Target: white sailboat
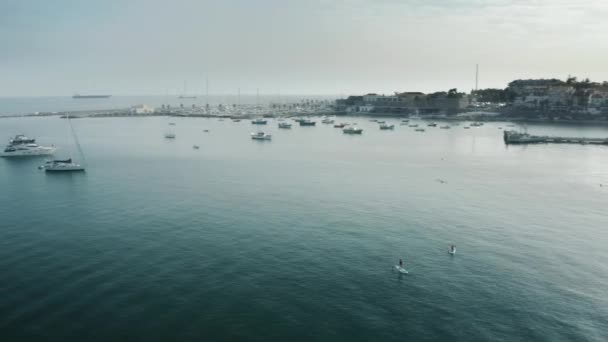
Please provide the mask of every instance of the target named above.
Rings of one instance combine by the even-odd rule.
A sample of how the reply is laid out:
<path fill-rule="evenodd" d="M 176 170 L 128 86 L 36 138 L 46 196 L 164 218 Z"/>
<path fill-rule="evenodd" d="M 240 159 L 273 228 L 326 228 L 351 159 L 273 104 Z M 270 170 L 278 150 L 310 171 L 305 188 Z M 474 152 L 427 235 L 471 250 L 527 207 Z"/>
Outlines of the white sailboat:
<path fill-rule="evenodd" d="M 74 162 L 71 157 L 63 160 L 58 159 L 47 161 L 44 166 L 39 167 L 47 172 L 66 172 L 85 171 L 84 165 Z M 73 127 L 70 120 L 69 115 L 67 119 L 69 125 L 71 134 L 73 138 L 81 157 L 81 158 L 84 163 L 84 156 Z"/>

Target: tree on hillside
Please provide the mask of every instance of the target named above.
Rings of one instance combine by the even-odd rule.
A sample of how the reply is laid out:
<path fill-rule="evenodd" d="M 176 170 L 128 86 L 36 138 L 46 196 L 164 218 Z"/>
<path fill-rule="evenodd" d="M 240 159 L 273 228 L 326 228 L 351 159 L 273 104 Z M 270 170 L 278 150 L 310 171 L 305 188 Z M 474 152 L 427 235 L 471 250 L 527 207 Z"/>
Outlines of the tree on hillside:
<path fill-rule="evenodd" d="M 499 103 L 503 103 L 508 101 L 508 89 L 501 89 L 489 88 L 487 89 L 481 89 L 472 91 L 472 93 L 476 98 L 478 102 Z"/>
<path fill-rule="evenodd" d="M 566 84 L 571 85 L 577 83 L 577 77 L 571 77 L 569 76 L 566 82 Z"/>

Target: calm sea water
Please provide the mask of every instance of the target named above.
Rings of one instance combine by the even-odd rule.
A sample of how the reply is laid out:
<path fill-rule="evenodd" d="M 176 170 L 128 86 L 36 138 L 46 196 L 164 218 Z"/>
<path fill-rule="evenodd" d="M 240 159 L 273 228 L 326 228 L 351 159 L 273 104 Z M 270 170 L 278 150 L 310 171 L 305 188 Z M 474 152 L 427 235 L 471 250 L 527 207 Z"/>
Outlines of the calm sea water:
<path fill-rule="evenodd" d="M 201 119 L 155 117 L 86 119 L 72 120 L 88 162 L 86 174 L 46 174 L 36 169 L 42 159 L 0 160 L 0 333 L 4 341 L 31 340 L 80 341 L 255 340 L 432 341 L 607 341 L 608 331 L 608 148 L 600 146 L 562 145 L 504 146 L 499 122 L 468 130 L 429 128 L 422 134 L 400 125 L 393 131 L 381 131 L 365 118 L 347 118 L 365 129 L 363 136 L 348 136 L 328 125 L 278 130 L 274 120 L 265 128 L 274 135 L 269 143 L 250 140 L 251 123 Z M 65 119 L 51 118 L 2 119 L 0 123 L 0 138 L 22 133 L 38 138 L 39 143 L 59 146 L 58 157 L 72 155 L 77 158 Z M 538 125 L 527 127 L 531 133 L 608 137 L 608 129 Z M 402 257 L 410 275 L 397 274 L 392 266 Z M 457 256 L 449 256 L 447 246 L 457 244 Z M 178 137 L 169 141 L 162 137 L 171 129 Z"/>

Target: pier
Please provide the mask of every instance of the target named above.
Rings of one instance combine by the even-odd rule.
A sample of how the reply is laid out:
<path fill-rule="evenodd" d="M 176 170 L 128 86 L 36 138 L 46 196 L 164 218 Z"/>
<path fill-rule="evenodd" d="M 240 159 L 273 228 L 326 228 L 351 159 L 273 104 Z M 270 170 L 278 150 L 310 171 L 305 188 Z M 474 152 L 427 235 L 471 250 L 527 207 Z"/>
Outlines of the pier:
<path fill-rule="evenodd" d="M 537 136 L 515 131 L 504 131 L 503 136 L 505 144 L 523 144 L 546 143 L 559 143 L 563 144 L 567 143 L 574 144 L 585 144 L 604 145 L 608 145 L 608 138 L 596 138 L 574 137 L 561 137 L 541 136 Z"/>

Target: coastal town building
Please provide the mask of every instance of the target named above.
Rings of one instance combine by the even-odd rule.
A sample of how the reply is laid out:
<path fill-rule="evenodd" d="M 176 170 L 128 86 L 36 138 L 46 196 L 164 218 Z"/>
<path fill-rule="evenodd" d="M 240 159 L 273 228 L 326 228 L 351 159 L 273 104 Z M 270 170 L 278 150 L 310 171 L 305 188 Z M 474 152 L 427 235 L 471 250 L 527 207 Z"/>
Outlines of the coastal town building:
<path fill-rule="evenodd" d="M 602 119 L 608 120 L 608 82 L 592 82 L 587 79 L 579 81 L 574 77 L 569 77 L 566 81 L 555 79 L 538 79 L 516 80 L 509 83 L 506 89 L 480 89 L 472 91 L 470 95 L 458 92 L 455 88 L 446 92 L 424 93 L 415 91 L 409 92 L 398 92 L 388 95 L 373 93 L 355 96 L 350 96 L 344 99 L 336 100 L 334 108 L 337 112 L 352 114 L 362 113 L 383 115 L 432 114 L 452 115 L 470 111 L 478 112 L 482 109 L 497 112 L 501 114 L 522 117 L 548 118 L 557 120 Z"/>
<path fill-rule="evenodd" d="M 566 81 L 554 79 L 544 79 L 518 80 L 511 82 L 505 91 L 512 97 L 509 103 L 511 112 L 530 113 L 539 113 L 549 115 L 579 115 L 595 115 L 608 114 L 608 85 L 587 81 L 577 82 L 575 78 L 570 78 Z"/>
<path fill-rule="evenodd" d="M 455 114 L 470 104 L 469 96 L 463 93 L 459 93 L 454 89 L 449 92 L 440 92 L 429 94 L 425 94 L 421 92 L 396 92 L 392 95 L 380 95 L 375 93 L 371 93 L 360 96 L 350 96 L 345 99 L 336 100 L 336 107 L 337 111 L 346 113 L 387 114 L 407 114 L 411 113 L 448 114 Z"/>
<path fill-rule="evenodd" d="M 155 112 L 155 108 L 144 104 L 138 104 L 140 105 L 132 106 L 130 110 L 131 114 L 151 114 Z"/>

